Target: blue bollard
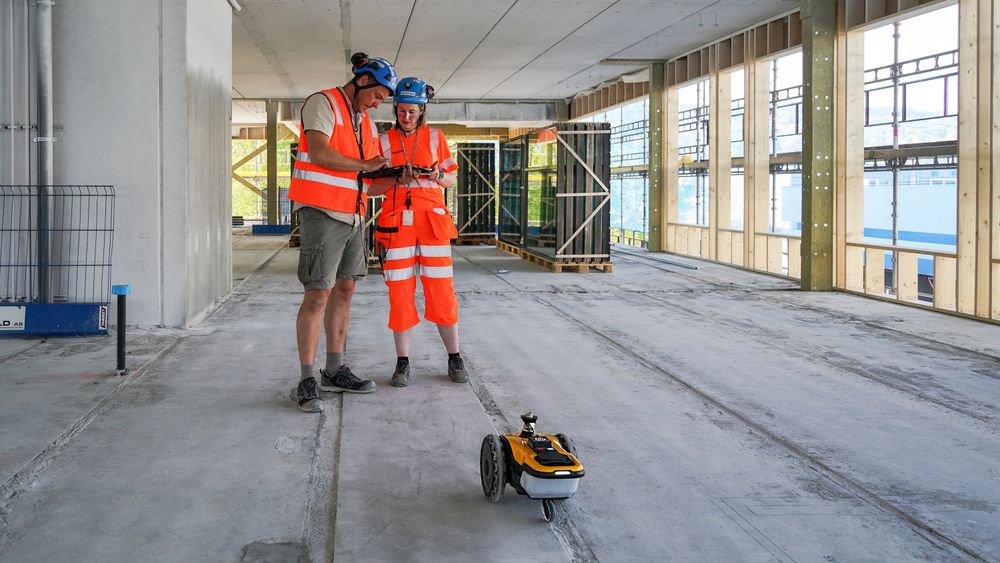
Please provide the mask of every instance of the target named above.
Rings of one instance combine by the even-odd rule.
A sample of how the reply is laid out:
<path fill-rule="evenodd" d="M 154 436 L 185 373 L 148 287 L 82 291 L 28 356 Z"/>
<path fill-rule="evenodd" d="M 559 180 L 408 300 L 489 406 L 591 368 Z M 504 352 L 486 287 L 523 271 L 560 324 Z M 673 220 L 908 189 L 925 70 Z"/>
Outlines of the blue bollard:
<path fill-rule="evenodd" d="M 126 366 L 125 355 L 126 357 L 125 336 L 126 308 L 126 296 L 131 293 L 131 289 L 129 285 L 114 285 L 112 288 L 112 294 L 116 295 L 118 308 L 117 313 L 117 324 L 116 328 L 117 340 L 117 362 L 116 375 L 127 375 L 129 371 Z"/>

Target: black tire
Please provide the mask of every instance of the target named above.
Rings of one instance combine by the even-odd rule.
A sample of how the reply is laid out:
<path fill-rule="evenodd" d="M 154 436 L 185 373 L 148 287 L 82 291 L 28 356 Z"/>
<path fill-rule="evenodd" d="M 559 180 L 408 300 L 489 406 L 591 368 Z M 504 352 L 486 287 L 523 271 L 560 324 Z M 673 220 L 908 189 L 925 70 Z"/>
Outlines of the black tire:
<path fill-rule="evenodd" d="M 553 500 L 549 499 L 542 499 L 542 505 L 543 517 L 546 522 L 552 522 L 555 515 L 554 508 L 554 504 Z"/>
<path fill-rule="evenodd" d="M 575 456 L 577 451 L 573 442 L 567 435 L 560 433 L 554 435 L 564 449 Z"/>
<path fill-rule="evenodd" d="M 480 465 L 483 491 L 488 500 L 492 502 L 497 502 L 502 498 L 506 482 L 506 473 L 505 456 L 501 437 L 495 434 L 490 434 L 485 437 L 482 443 Z"/>

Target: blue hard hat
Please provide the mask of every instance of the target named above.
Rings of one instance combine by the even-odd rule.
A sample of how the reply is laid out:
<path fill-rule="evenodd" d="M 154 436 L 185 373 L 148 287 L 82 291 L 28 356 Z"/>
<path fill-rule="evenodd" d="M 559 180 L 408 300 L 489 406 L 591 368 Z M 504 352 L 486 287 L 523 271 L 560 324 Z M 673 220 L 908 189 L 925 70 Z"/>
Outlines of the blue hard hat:
<path fill-rule="evenodd" d="M 393 65 L 383 58 L 377 57 L 368 57 L 362 53 L 357 53 L 352 58 L 352 71 L 355 76 L 363 74 L 368 74 L 374 78 L 377 83 L 389 89 L 391 97 L 395 92 L 398 79 Z"/>
<path fill-rule="evenodd" d="M 407 77 L 400 80 L 396 89 L 394 99 L 394 104 L 405 103 L 411 103 L 421 105 L 426 105 L 433 96 L 433 88 L 428 85 L 421 79 L 414 77 Z"/>

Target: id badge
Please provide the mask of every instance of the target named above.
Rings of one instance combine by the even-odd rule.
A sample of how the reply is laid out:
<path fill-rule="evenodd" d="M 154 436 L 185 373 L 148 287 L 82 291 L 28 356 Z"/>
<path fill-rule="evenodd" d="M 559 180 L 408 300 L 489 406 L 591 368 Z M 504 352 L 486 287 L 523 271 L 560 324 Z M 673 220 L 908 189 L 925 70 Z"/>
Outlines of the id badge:
<path fill-rule="evenodd" d="M 407 226 L 413 226 L 414 215 L 412 210 L 407 209 L 403 211 L 402 220 L 402 225 Z"/>

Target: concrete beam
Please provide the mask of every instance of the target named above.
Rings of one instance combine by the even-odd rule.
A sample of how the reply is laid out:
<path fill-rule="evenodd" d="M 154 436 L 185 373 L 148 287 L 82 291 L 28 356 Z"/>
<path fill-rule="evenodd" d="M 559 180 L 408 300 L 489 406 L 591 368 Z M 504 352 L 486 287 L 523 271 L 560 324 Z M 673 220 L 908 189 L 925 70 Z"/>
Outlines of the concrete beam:
<path fill-rule="evenodd" d="M 542 126 L 555 121 L 568 118 L 569 113 L 568 104 L 562 100 L 440 100 L 431 102 L 428 107 L 428 119 L 435 123 L 459 123 L 477 127 L 531 127 Z M 384 104 L 369 114 L 378 121 L 390 122 L 394 121 L 392 104 Z"/>
<path fill-rule="evenodd" d="M 804 69 L 803 109 L 804 119 L 803 145 L 802 254 L 801 288 L 805 290 L 829 290 L 833 289 L 834 259 L 833 236 L 834 214 L 834 194 L 833 183 L 835 137 L 834 132 L 835 37 L 836 3 L 828 0 L 802 0 L 803 53 Z"/>

